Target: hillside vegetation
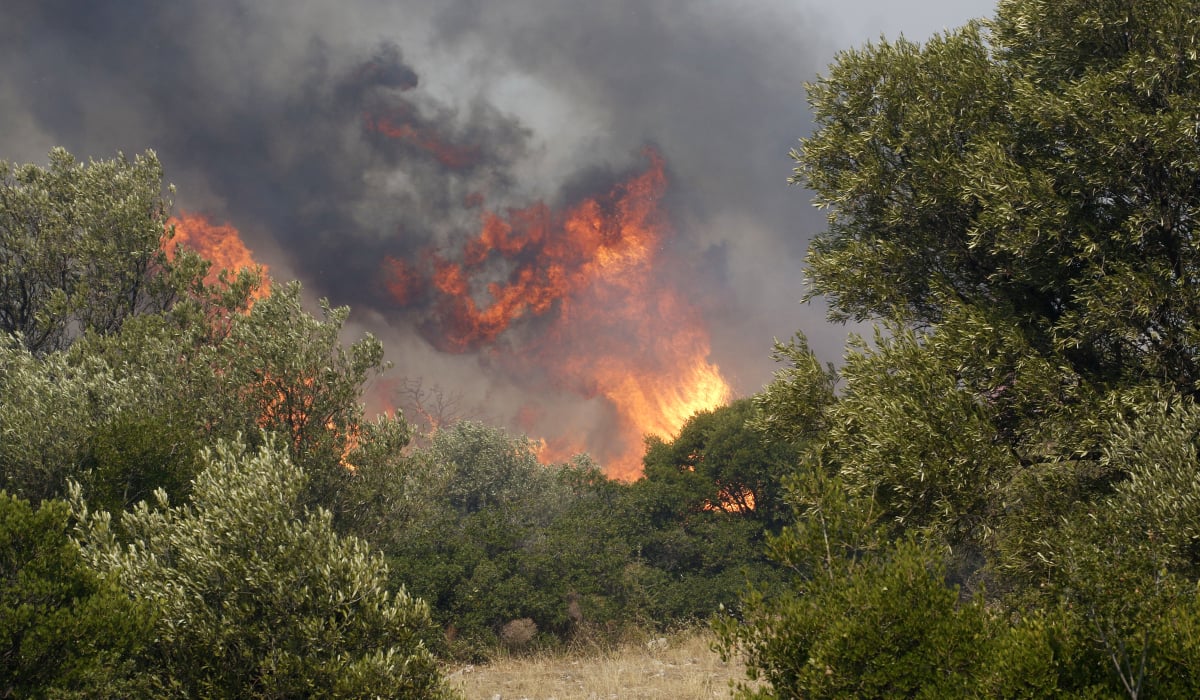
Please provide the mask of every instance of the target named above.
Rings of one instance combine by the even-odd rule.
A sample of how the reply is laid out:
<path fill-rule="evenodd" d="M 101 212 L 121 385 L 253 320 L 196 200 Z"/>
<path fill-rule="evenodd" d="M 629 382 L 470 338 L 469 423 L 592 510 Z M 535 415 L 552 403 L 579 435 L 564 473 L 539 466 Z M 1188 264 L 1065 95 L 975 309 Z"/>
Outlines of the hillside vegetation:
<path fill-rule="evenodd" d="M 381 343 L 371 336 L 340 342 L 350 310 L 326 305 L 309 314 L 299 284 L 268 284 L 255 269 L 209 275 L 209 262 L 174 245 L 161 169 L 154 154 L 81 163 L 55 149 L 46 167 L 0 163 L 0 697 L 454 697 L 483 677 L 502 695 L 526 693 L 525 680 L 578 683 L 572 665 L 599 667 L 595 696 L 656 697 L 649 669 L 683 683 L 672 692 L 706 698 L 746 663 L 738 697 L 1200 697 L 1200 239 L 1200 5 L 1194 0 L 1003 0 L 994 19 L 947 32 L 922 45 L 896 39 L 844 52 L 808 92 L 816 127 L 795 152 L 795 177 L 829 213 L 829 227 L 812 241 L 805 271 L 834 319 L 874 324 L 874 333 L 852 340 L 838 369 L 818 362 L 802 334 L 774 348 L 782 367 L 760 394 L 692 417 L 672 440 L 648 438 L 641 480 L 611 482 L 587 456 L 543 466 L 530 439 L 464 420 L 418 436 L 400 414 L 367 418 L 360 403 L 365 384 L 385 368 Z M 693 651 L 694 640 L 584 659 L 556 654 L 711 620 L 722 662 Z"/>
<path fill-rule="evenodd" d="M 323 304 L 318 317 L 306 312 L 299 284 L 270 284 L 255 270 L 211 272 L 210 263 L 174 243 L 160 167 L 154 154 L 82 164 L 56 149 L 47 167 L 0 164 L 0 427 L 0 553 L 0 695 L 267 697 L 309 695 L 432 697 L 447 694 L 436 661 L 480 661 L 497 652 L 520 653 L 707 619 L 723 605 L 733 605 L 748 579 L 770 587 L 780 573 L 766 558 L 763 537 L 788 521 L 777 479 L 795 460 L 794 448 L 763 444 L 745 423 L 753 408 L 746 400 L 692 418 L 674 442 L 650 442 L 644 478 L 632 484 L 610 481 L 585 455 L 563 464 L 541 465 L 534 442 L 481 423 L 460 421 L 414 438 L 401 414 L 367 418 L 360 403 L 365 384 L 384 369 L 382 344 L 369 335 L 347 346 L 339 340 L 350 310 Z"/>

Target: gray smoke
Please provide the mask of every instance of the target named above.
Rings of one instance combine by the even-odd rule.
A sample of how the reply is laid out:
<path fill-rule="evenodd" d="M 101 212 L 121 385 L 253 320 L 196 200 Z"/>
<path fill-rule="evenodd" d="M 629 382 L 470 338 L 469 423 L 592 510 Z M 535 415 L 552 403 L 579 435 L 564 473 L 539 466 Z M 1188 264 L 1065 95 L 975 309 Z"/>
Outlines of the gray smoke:
<path fill-rule="evenodd" d="M 828 19 L 791 2 L 697 3 L 684 0 L 588 0 L 483 2 L 224 0 L 86 2 L 82 0 L 8 0 L 0 30 L 1 159 L 42 162 L 50 146 L 63 145 L 81 158 L 156 150 L 179 190 L 177 205 L 234 224 L 277 276 L 299 276 L 310 294 L 355 307 L 354 323 L 383 337 L 399 374 L 441 385 L 499 421 L 510 421 L 532 392 L 546 393 L 486 354 L 446 357 L 419 334 L 422 310 L 401 308 L 384 293 L 378 265 L 385 256 L 403 258 L 458 242 L 477 228 L 481 198 L 493 210 L 533 203 L 567 204 L 643 166 L 640 149 L 651 144 L 667 159 L 670 177 L 669 212 L 675 229 L 664 272 L 689 294 L 709 321 L 716 360 L 743 394 L 755 390 L 770 377 L 770 339 L 803 329 L 826 359 L 838 358 L 846 330 L 823 323 L 824 308 L 803 304 L 802 256 L 808 239 L 823 224 L 803 190 L 787 188 L 788 149 L 810 129 L 803 88 L 834 54 Z M 587 431 L 603 423 L 596 407 L 569 396 L 541 397 L 538 404 L 561 403 L 564 429 Z"/>

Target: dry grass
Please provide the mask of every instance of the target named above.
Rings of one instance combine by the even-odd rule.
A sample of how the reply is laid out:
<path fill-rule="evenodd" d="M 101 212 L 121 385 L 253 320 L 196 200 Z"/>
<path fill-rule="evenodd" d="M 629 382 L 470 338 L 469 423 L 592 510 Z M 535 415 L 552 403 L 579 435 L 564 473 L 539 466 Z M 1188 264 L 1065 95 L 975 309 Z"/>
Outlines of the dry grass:
<path fill-rule="evenodd" d="M 737 663 L 724 663 L 709 647 L 713 636 L 706 630 L 694 630 L 637 643 L 626 644 L 616 649 L 501 659 L 488 664 L 447 669 L 448 681 L 470 700 L 546 700 L 673 699 L 725 698 L 731 696 L 730 681 L 744 679 L 743 667 Z"/>

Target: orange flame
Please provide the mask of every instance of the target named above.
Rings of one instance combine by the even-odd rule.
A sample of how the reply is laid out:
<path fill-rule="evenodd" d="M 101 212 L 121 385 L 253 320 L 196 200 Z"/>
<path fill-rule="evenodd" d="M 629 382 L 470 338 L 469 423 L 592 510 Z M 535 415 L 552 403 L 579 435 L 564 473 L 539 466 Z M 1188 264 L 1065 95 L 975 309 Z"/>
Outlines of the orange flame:
<path fill-rule="evenodd" d="M 670 439 L 694 412 L 720 406 L 731 398 L 731 389 L 717 366 L 709 361 L 710 338 L 698 310 L 662 279 L 658 269 L 669 228 L 659 206 L 667 185 L 662 156 L 648 149 L 649 168 L 614 186 L 606 195 L 588 198 L 560 213 L 541 203 L 502 214 L 485 211 L 478 236 L 466 243 L 455 260 L 433 252 L 425 255 L 427 271 L 389 260 L 381 273 L 398 304 L 409 304 L 415 289 L 424 288 L 434 296 L 439 320 L 435 340 L 445 351 L 464 352 L 492 344 L 518 320 L 546 317 L 538 335 L 520 341 L 512 362 L 541 369 L 557 385 L 586 397 L 601 397 L 616 413 L 619 434 L 612 445 L 593 446 L 592 453 L 603 458 L 610 476 L 629 480 L 640 476 L 644 434 Z M 589 447 L 583 441 L 553 436 L 545 440 L 541 455 L 554 460 Z M 485 281 L 500 266 L 508 272 L 501 280 Z"/>
<path fill-rule="evenodd" d="M 318 399 L 319 386 L 312 377 L 307 377 L 295 384 L 289 384 L 287 380 L 264 375 L 261 380 L 243 389 L 243 400 L 249 403 L 256 403 L 258 410 L 257 426 L 261 428 L 278 431 L 288 436 L 293 450 L 298 453 L 304 451 L 306 442 L 323 439 L 332 439 L 339 450 L 338 464 L 353 473 L 357 468 L 350 460 L 351 455 L 361 444 L 361 426 L 353 422 L 342 425 L 332 416 L 319 417 L 314 415 Z"/>
<path fill-rule="evenodd" d="M 401 304 L 408 304 L 418 290 L 419 280 L 414 270 L 402 260 L 391 256 L 385 256 L 383 264 L 384 272 L 384 285 L 388 292 L 395 301 Z"/>
<path fill-rule="evenodd" d="M 755 512 L 756 499 L 754 492 L 744 486 L 738 487 L 726 487 L 721 488 L 716 502 L 707 502 L 703 509 L 709 511 L 718 511 L 733 514 L 746 514 Z"/>
<path fill-rule="evenodd" d="M 431 128 L 422 128 L 407 108 L 395 107 L 391 114 L 376 116 L 365 114 L 363 118 L 365 127 L 369 130 L 410 145 L 427 153 L 447 168 L 454 169 L 462 169 L 474 164 L 479 156 L 478 148 L 455 145 Z"/>
<path fill-rule="evenodd" d="M 174 227 L 174 236 L 166 250 L 169 260 L 174 258 L 176 245 L 185 246 L 212 263 L 204 281 L 210 285 L 218 284 L 223 270 L 234 274 L 243 269 L 259 270 L 264 276 L 260 287 L 252 292 L 252 299 L 263 299 L 269 292 L 269 283 L 266 278 L 267 267 L 254 261 L 251 250 L 243 242 L 237 229 L 228 224 L 215 224 L 205 215 L 180 212 L 179 216 L 172 216 L 167 222 Z"/>
<path fill-rule="evenodd" d="M 204 281 L 210 285 L 220 284 L 222 271 L 234 273 L 244 269 L 256 269 L 264 275 L 261 285 L 250 293 L 252 299 L 263 299 L 269 292 L 269 282 L 265 276 L 267 267 L 256 262 L 235 228 L 228 224 L 215 224 L 204 215 L 181 212 L 178 216 L 171 217 L 167 223 L 174 226 L 174 236 L 166 250 L 169 260 L 174 258 L 176 245 L 186 246 L 212 263 Z M 304 441 L 313 437 L 315 419 L 312 415 L 316 400 L 315 383 L 312 377 L 302 379 L 301 386 L 289 387 L 285 381 L 266 376 L 259 384 L 245 388 L 248 400 L 260 402 L 258 424 L 261 428 L 281 428 L 288 432 L 294 448 L 299 450 Z M 349 424 L 343 431 L 332 418 L 326 418 L 323 427 L 340 447 L 339 464 L 352 472 L 356 467 L 350 461 L 350 455 L 359 445 L 362 431 L 357 424 Z"/>

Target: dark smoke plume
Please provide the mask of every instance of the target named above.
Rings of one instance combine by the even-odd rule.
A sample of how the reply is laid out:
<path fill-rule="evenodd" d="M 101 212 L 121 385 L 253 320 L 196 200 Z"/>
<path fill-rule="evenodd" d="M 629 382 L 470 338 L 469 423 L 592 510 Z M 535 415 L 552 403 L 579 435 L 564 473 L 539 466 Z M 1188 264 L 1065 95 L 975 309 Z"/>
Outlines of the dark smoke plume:
<path fill-rule="evenodd" d="M 550 207 L 568 206 L 641 168 L 643 148 L 651 144 L 667 162 L 667 206 L 673 229 L 661 274 L 696 304 L 711 325 L 714 357 L 741 392 L 754 391 L 768 378 L 770 339 L 803 328 L 826 357 L 836 359 L 845 333 L 822 324 L 823 308 L 803 305 L 802 254 L 809 235 L 821 225 L 802 190 L 787 190 L 788 150 L 809 128 L 802 87 L 829 59 L 814 17 L 789 3 L 725 4 L 634 0 L 556 2 L 457 0 L 441 3 L 363 0 L 346 3 L 223 0 L 89 2 L 66 0 L 11 0 L 0 33 L 0 110 L 7 127 L 0 136 L 0 159 L 42 161 L 51 145 L 63 145 L 82 158 L 156 149 L 179 189 L 178 204 L 233 223 L 274 269 L 294 272 L 312 294 L 355 307 L 357 322 L 384 337 L 401 374 L 440 383 L 504 421 L 528 404 L 529 378 L 507 376 L 503 359 L 486 351 L 460 358 L 444 358 L 421 333 L 432 321 L 419 296 L 398 303 L 384 260 L 416 261 L 428 251 L 451 250 L 478 231 L 481 207 L 500 212 L 542 201 Z M 538 403 L 572 401 L 571 396 L 538 397 Z"/>

